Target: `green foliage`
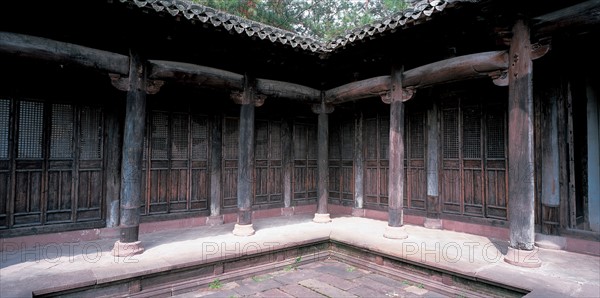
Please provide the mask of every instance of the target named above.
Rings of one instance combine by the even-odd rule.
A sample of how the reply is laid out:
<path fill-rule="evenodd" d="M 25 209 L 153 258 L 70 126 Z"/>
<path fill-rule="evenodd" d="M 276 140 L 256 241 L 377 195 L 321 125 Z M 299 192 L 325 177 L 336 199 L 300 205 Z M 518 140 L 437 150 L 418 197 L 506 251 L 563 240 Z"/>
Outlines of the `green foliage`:
<path fill-rule="evenodd" d="M 297 270 L 297 266 L 298 266 L 302 259 L 301 255 L 294 260 L 294 263 L 291 264 L 284 267 L 285 272 L 286 271 L 289 271 L 293 269 L 293 270 Z"/>
<path fill-rule="evenodd" d="M 269 279 L 272 277 L 269 275 L 264 275 L 262 276 L 253 276 L 252 279 L 253 281 L 258 283 Z"/>
<path fill-rule="evenodd" d="M 209 284 L 209 288 L 212 289 L 219 289 L 223 286 L 221 281 L 217 278 L 218 279 L 215 279 L 211 282 Z"/>
<path fill-rule="evenodd" d="M 360 27 L 391 16 L 407 7 L 404 0 L 190 0 L 193 2 L 213 8 L 282 29 L 290 31 L 306 36 L 329 39 L 355 28 Z"/>
<path fill-rule="evenodd" d="M 352 266 L 348 266 L 346 269 L 347 272 L 351 272 L 355 271 L 356 268 Z"/>

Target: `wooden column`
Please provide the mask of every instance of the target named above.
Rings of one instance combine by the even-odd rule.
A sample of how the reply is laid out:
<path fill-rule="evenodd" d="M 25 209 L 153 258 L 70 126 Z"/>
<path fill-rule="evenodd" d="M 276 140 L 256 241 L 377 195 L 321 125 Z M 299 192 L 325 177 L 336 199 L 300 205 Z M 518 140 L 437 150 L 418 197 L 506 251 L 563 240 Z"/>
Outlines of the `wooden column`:
<path fill-rule="evenodd" d="M 105 184 L 106 190 L 106 206 L 107 210 L 106 219 L 106 226 L 110 228 L 119 226 L 120 212 L 119 213 L 120 203 L 119 199 L 121 184 L 120 176 L 121 164 L 121 155 L 123 152 L 122 145 L 122 133 L 120 125 L 120 115 L 119 110 L 122 109 L 122 105 L 115 102 L 107 106 L 105 115 L 106 131 L 106 141 L 107 145 L 106 156 L 106 179 Z"/>
<path fill-rule="evenodd" d="M 282 121 L 282 142 L 283 182 L 283 189 L 284 207 L 282 210 L 282 215 L 286 216 L 290 216 L 294 214 L 294 210 L 291 205 L 292 199 L 292 184 L 293 162 L 292 129 L 292 124 L 289 118 Z"/>
<path fill-rule="evenodd" d="M 532 72 L 531 48 L 529 27 L 523 20 L 519 20 L 514 25 L 509 54 L 510 59 L 509 70 L 509 101 L 508 105 L 509 115 L 509 140 L 508 144 L 509 170 L 508 180 L 509 196 L 509 210 L 510 242 L 505 261 L 518 266 L 529 267 L 538 267 L 542 264 L 537 257 L 537 250 L 534 246 L 534 203 L 535 199 L 533 117 Z"/>
<path fill-rule="evenodd" d="M 560 96 L 560 89 L 556 88 L 549 88 L 549 91 L 542 93 L 547 100 L 542 103 L 540 119 L 541 124 L 540 135 L 540 145 L 539 149 L 541 152 L 541 198 L 542 207 L 541 221 L 542 227 L 541 232 L 550 235 L 557 235 L 559 226 L 560 188 L 560 168 L 559 157 L 558 134 L 558 110 L 557 97 Z"/>
<path fill-rule="evenodd" d="M 323 99 L 320 105 L 313 105 L 313 112 L 318 114 L 318 145 L 317 156 L 318 172 L 317 193 L 318 197 L 317 206 L 317 211 L 314 217 L 313 221 L 319 223 L 327 223 L 331 221 L 328 211 L 328 188 L 329 178 L 328 155 L 328 114 L 333 112 L 333 106 L 326 104 Z"/>
<path fill-rule="evenodd" d="M 442 229 L 442 222 L 440 218 L 439 189 L 438 176 L 439 178 L 439 163 L 438 159 L 439 153 L 439 127 L 437 103 L 433 102 L 427 112 L 427 161 L 426 165 L 427 181 L 427 197 L 426 208 L 427 212 L 424 224 L 425 228 Z"/>
<path fill-rule="evenodd" d="M 120 203 L 120 240 L 115 243 L 112 254 L 116 256 L 128 256 L 141 253 L 145 250 L 138 239 L 140 215 L 140 210 L 143 194 L 142 186 L 143 144 L 146 120 L 146 74 L 144 64 L 140 56 L 132 51 L 129 64 L 128 92 L 127 93 L 122 158 Z"/>
<path fill-rule="evenodd" d="M 222 119 L 221 115 L 213 116 L 213 123 L 211 127 L 211 148 L 210 154 L 211 158 L 210 167 L 211 171 L 210 172 L 210 215 L 207 219 L 207 225 L 213 226 L 223 224 L 223 217 L 221 213 L 221 190 L 222 186 L 221 179 L 222 143 Z"/>
<path fill-rule="evenodd" d="M 586 86 L 587 108 L 587 142 L 588 158 L 587 162 L 588 178 L 588 200 L 587 209 L 588 221 L 590 229 L 595 232 L 600 232 L 600 200 L 600 124 L 600 108 L 599 101 L 598 76 L 588 79 Z"/>
<path fill-rule="evenodd" d="M 363 136 L 363 115 L 361 111 L 355 118 L 354 152 L 354 184 L 355 188 L 354 193 L 354 207 L 352 211 L 352 215 L 361 217 L 365 216 L 365 212 L 363 208 L 364 200 L 364 167 Z"/>
<path fill-rule="evenodd" d="M 405 107 L 403 101 L 410 99 L 412 95 L 412 91 L 402 89 L 402 71 L 392 71 L 390 91 L 381 98 L 384 102 L 390 104 L 389 152 L 388 193 L 388 225 L 383 237 L 394 239 L 404 239 L 408 237 L 404 230 L 403 223 L 404 175 L 404 111 Z"/>
<path fill-rule="evenodd" d="M 238 211 L 238 218 L 232 234 L 238 236 L 249 236 L 254 234 L 254 230 L 252 224 L 252 210 L 254 175 L 254 136 L 255 106 L 260 106 L 264 101 L 264 96 L 260 96 L 255 93 L 255 89 L 249 78 L 245 76 L 244 89 L 243 93 L 233 93 L 232 96 L 235 102 L 241 105 L 240 111 L 239 130 L 238 157 L 237 195 Z"/>

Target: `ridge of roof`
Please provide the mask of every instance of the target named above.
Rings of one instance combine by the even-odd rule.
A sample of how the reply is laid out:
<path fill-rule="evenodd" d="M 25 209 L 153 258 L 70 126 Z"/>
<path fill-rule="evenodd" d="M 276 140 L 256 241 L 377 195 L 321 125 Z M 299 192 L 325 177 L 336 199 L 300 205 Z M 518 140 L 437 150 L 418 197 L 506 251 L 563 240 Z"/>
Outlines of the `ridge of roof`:
<path fill-rule="evenodd" d="M 288 44 L 292 47 L 317 53 L 328 53 L 359 40 L 399 28 L 406 27 L 419 21 L 427 21 L 434 13 L 443 11 L 449 5 L 459 2 L 477 2 L 481 0 L 422 0 L 413 3 L 411 7 L 399 12 L 388 18 L 349 31 L 330 40 L 324 41 L 309 37 L 237 16 L 209 7 L 183 0 L 118 0 L 122 2 L 132 3 L 141 8 L 148 7 L 158 12 L 166 11 L 173 16 L 181 15 L 190 20 L 196 20 L 204 23 L 211 24 L 215 27 L 222 27 L 228 31 L 234 31 L 239 34 L 245 34 L 250 37 L 255 36 L 262 40 L 267 39 L 274 43 Z"/>

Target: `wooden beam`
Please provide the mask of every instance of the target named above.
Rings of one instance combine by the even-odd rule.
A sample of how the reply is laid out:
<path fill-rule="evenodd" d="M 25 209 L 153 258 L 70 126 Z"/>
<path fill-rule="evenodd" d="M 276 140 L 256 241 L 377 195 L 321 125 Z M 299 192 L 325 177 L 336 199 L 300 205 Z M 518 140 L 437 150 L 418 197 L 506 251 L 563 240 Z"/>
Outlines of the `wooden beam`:
<path fill-rule="evenodd" d="M 316 89 L 292 83 L 272 80 L 264 79 L 256 79 L 256 88 L 259 93 L 266 95 L 270 98 L 281 98 L 309 103 L 320 103 L 321 91 Z"/>
<path fill-rule="evenodd" d="M 149 72 L 148 77 L 152 79 L 169 80 L 175 80 L 179 82 L 192 84 L 204 87 L 223 88 L 228 89 L 243 90 L 244 82 L 244 76 L 242 75 L 227 71 L 209 67 L 186 63 L 169 61 L 155 60 L 149 60 Z"/>
<path fill-rule="evenodd" d="M 424 87 L 437 84 L 463 80 L 479 77 L 486 77 L 491 73 L 508 68 L 508 55 L 506 51 L 493 51 L 461 56 L 432 63 L 415 68 L 404 72 L 402 83 L 403 88 L 412 89 Z M 380 76 L 343 85 L 326 91 L 325 96 L 327 102 L 334 104 L 375 96 L 389 91 L 391 80 L 391 76 Z"/>
<path fill-rule="evenodd" d="M 508 55 L 506 51 L 492 51 L 461 56 L 432 63 L 409 70 L 405 72 L 402 83 L 404 88 L 419 88 L 437 84 L 488 76 L 489 73 L 499 70 L 508 69 Z"/>
<path fill-rule="evenodd" d="M 0 53 L 6 53 L 20 57 L 25 57 L 60 63 L 77 65 L 91 68 L 110 73 L 115 73 L 123 75 L 128 75 L 129 71 L 129 57 L 124 55 L 59 41 L 27 35 L 5 32 L 0 32 Z"/>
<path fill-rule="evenodd" d="M 325 91 L 325 100 L 327 103 L 336 104 L 370 97 L 377 96 L 381 93 L 389 91 L 390 81 L 391 83 L 390 76 L 381 76 L 367 79 L 350 83 Z"/>
<path fill-rule="evenodd" d="M 312 111 L 318 115 L 318 134 L 317 163 L 318 167 L 317 180 L 317 211 L 313 220 L 313 221 L 321 223 L 330 222 L 331 220 L 328 212 L 329 178 L 329 161 L 328 152 L 329 148 L 328 144 L 329 136 L 329 123 L 328 114 L 333 112 L 334 108 L 323 101 L 319 104 L 312 105 Z"/>
<path fill-rule="evenodd" d="M 533 18 L 534 24 L 533 28 L 538 35 L 544 35 L 560 29 L 568 29 L 581 26 L 587 26 L 600 24 L 600 2 L 596 0 L 590 0 L 546 14 Z"/>

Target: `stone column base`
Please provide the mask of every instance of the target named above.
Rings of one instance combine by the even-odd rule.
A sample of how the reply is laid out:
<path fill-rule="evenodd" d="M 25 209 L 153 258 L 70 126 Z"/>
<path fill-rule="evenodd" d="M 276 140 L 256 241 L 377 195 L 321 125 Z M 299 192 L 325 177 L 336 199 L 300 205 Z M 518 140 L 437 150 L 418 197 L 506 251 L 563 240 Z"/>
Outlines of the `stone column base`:
<path fill-rule="evenodd" d="M 222 215 L 217 215 L 215 216 L 209 216 L 206 221 L 206 225 L 212 226 L 221 225 L 222 225 L 224 221 Z"/>
<path fill-rule="evenodd" d="M 252 224 L 243 225 L 237 224 L 235 224 L 233 232 L 234 235 L 239 236 L 250 236 L 254 234 L 256 232 L 255 231 Z"/>
<path fill-rule="evenodd" d="M 541 266 L 541 262 L 537 256 L 538 248 L 536 247 L 531 251 L 515 249 L 509 246 L 506 256 L 505 255 L 504 261 L 510 264 L 521 267 L 532 268 L 536 268 Z"/>
<path fill-rule="evenodd" d="M 442 229 L 442 221 L 441 219 L 429 218 L 425 218 L 424 225 L 424 227 L 431 229 Z"/>
<path fill-rule="evenodd" d="M 357 217 L 365 217 L 365 209 L 363 208 L 352 208 L 352 216 Z"/>
<path fill-rule="evenodd" d="M 387 226 L 385 231 L 383 235 L 385 238 L 394 239 L 406 239 L 408 236 L 403 226 L 399 227 L 393 227 Z"/>
<path fill-rule="evenodd" d="M 315 213 L 315 215 L 313 219 L 313 222 L 320 223 L 327 223 L 331 222 L 330 213 L 324 214 Z"/>
<path fill-rule="evenodd" d="M 290 216 L 294 215 L 294 207 L 285 207 L 281 209 L 281 212 L 282 216 Z"/>
<path fill-rule="evenodd" d="M 142 245 L 141 246 L 141 241 L 132 242 L 128 243 L 123 243 L 117 240 L 111 252 L 111 255 L 119 257 L 125 257 L 143 253 L 144 249 Z"/>

